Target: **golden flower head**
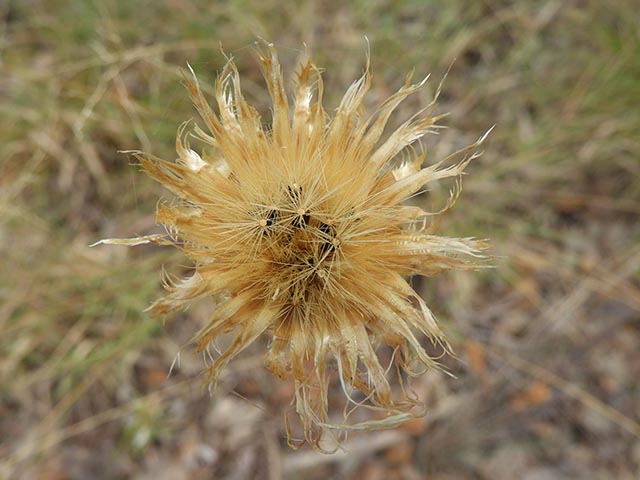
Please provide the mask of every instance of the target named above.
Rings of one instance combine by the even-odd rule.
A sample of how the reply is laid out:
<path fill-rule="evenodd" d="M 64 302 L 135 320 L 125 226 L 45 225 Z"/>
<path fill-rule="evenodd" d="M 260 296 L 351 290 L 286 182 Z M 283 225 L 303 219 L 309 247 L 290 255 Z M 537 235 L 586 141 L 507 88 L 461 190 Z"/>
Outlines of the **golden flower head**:
<path fill-rule="evenodd" d="M 174 193 L 176 200 L 158 207 L 157 220 L 168 228 L 166 240 L 153 236 L 129 240 L 128 244 L 149 241 L 174 243 L 195 263 L 195 274 L 166 287 L 170 293 L 149 307 L 155 314 L 168 314 L 203 296 L 213 298 L 216 307 L 209 321 L 194 337 L 197 351 L 211 351 L 211 362 L 206 371 L 207 381 L 215 383 L 226 364 L 263 334 L 270 338 L 264 364 L 276 377 L 294 379 L 295 393 L 292 403 L 302 423 L 305 440 L 317 446 L 321 432 L 391 427 L 421 412 L 421 402 L 404 389 L 403 377 L 417 374 L 416 365 L 426 368 L 438 365 L 420 343 L 423 336 L 447 350 L 447 344 L 429 308 L 406 280 L 413 275 L 434 275 L 450 268 L 471 269 L 485 244 L 475 239 L 435 236 L 426 221 L 450 209 L 458 195 L 458 181 L 446 207 L 433 213 L 402 203 L 429 183 L 449 177 L 460 177 L 482 140 L 424 168 L 425 155 L 410 147 L 426 134 L 437 131 L 439 116 L 432 116 L 436 100 L 381 141 L 389 116 L 404 99 L 422 88 L 426 80 L 413 85 L 410 74 L 405 83 L 370 116 L 363 115 L 363 99 L 372 82 L 368 64 L 363 75 L 349 87 L 332 117 L 322 107 L 323 84 L 320 72 L 310 59 L 298 70 L 291 107 L 274 46 L 263 42 L 257 50 L 273 105 L 271 128 L 265 128 L 257 111 L 243 99 L 238 71 L 230 58 L 216 84 L 217 114 L 207 102 L 195 76 L 185 76 L 190 95 L 206 126 L 206 131 L 196 126 L 192 134 L 207 147 L 200 154 L 191 149 L 185 137 L 186 123 L 178 130 L 176 161 L 167 161 L 148 154 L 136 154 L 144 170 Z M 352 407 L 366 407 L 380 412 L 376 419 L 353 424 L 346 420 L 330 423 L 327 390 L 334 375 L 346 394 L 345 416 L 350 417 Z M 234 331 L 236 335 L 226 350 L 216 354 L 212 344 L 221 333 Z M 376 351 L 382 343 L 390 346 L 391 365 L 383 364 Z M 387 372 L 394 365 L 402 388 L 392 388 Z"/>

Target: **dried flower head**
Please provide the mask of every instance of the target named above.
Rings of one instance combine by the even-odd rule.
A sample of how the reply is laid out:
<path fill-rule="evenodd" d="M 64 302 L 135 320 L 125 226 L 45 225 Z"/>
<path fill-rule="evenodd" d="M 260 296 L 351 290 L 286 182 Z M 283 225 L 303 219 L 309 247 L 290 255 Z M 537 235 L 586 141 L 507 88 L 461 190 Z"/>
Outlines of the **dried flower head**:
<path fill-rule="evenodd" d="M 185 81 L 208 132 L 195 126 L 193 134 L 208 147 L 198 155 L 185 139 L 186 124 L 180 128 L 176 144 L 178 157 L 175 162 L 140 153 L 136 154 L 145 171 L 175 194 L 176 201 L 158 207 L 157 220 L 169 229 L 166 239 L 154 236 L 131 239 L 122 243 L 167 242 L 177 245 L 195 264 L 195 274 L 166 287 L 170 293 L 149 307 L 155 314 L 168 314 L 201 297 L 213 297 L 216 307 L 210 320 L 194 337 L 197 351 L 211 352 L 206 379 L 214 384 L 227 363 L 264 333 L 270 337 L 264 365 L 277 377 L 294 379 L 295 395 L 292 404 L 301 419 L 305 440 L 317 446 L 321 432 L 391 427 L 423 411 L 420 401 L 404 386 L 403 378 L 438 364 L 420 343 L 423 336 L 447 351 L 448 347 L 431 311 L 406 280 L 413 275 L 431 276 L 448 269 L 470 269 L 486 244 L 476 239 L 435 236 L 426 221 L 449 210 L 459 194 L 458 180 L 447 205 L 437 213 L 402 204 L 404 200 L 419 193 L 428 183 L 449 177 L 459 178 L 482 140 L 430 166 L 422 167 L 425 155 L 410 147 L 426 134 L 437 131 L 439 116 L 433 116 L 435 101 L 381 141 L 389 117 L 402 100 L 421 89 L 427 80 L 412 85 L 412 76 L 370 116 L 363 116 L 363 99 L 372 82 L 368 64 L 362 76 L 350 86 L 332 117 L 322 107 L 323 84 L 320 72 L 310 59 L 298 71 L 291 109 L 276 51 L 271 44 L 262 43 L 257 50 L 273 105 L 271 128 L 265 128 L 257 111 L 243 99 L 238 72 L 231 58 L 221 72 L 216 88 L 217 113 L 209 106 L 194 75 Z M 357 423 L 329 422 L 328 387 L 332 376 L 336 376 L 346 395 L 345 418 L 360 406 L 380 411 L 376 419 Z M 221 333 L 235 331 L 235 337 L 226 350 L 216 354 L 211 345 Z M 383 364 L 376 351 L 381 344 L 390 346 L 390 365 Z M 394 365 L 401 388 L 392 388 L 387 372 Z"/>

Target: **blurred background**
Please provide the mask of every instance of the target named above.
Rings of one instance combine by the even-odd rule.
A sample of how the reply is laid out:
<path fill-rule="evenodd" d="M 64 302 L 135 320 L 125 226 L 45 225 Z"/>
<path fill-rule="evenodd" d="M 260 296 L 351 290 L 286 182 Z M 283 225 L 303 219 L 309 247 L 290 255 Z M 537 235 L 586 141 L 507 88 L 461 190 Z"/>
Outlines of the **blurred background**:
<path fill-rule="evenodd" d="M 276 0 L 195 1 L 175 0 L 0 0 L 0 478 L 40 479 L 328 479 L 480 479 L 639 478 L 640 453 L 640 5 L 637 0 L 482 0 L 384 0 L 280 2 Z M 418 77 L 432 73 L 431 86 L 402 105 L 393 121 L 398 125 L 427 103 L 453 61 L 439 104 L 450 128 L 424 141 L 432 160 L 475 140 L 496 123 L 482 157 L 469 166 L 461 199 L 441 223 L 440 234 L 491 238 L 495 268 L 418 280 L 414 283 L 436 313 L 458 354 L 445 362 L 456 378 L 431 371 L 415 382 L 415 389 L 428 403 L 429 415 L 394 430 L 350 435 L 346 454 L 322 456 L 307 448 L 294 452 L 286 446 L 282 416 L 292 393 L 291 387 L 262 370 L 260 345 L 232 363 L 219 388 L 210 394 L 201 386 L 202 359 L 183 346 L 212 310 L 206 301 L 162 323 L 142 312 L 161 292 L 161 268 L 177 276 L 189 270 L 189 261 L 169 247 L 88 246 L 98 239 L 155 233 L 155 204 L 171 196 L 139 171 L 120 150 L 141 149 L 172 159 L 177 126 L 195 115 L 178 70 L 189 62 L 209 92 L 224 62 L 219 45 L 237 60 L 247 98 L 269 119 L 269 99 L 251 48 L 258 35 L 276 43 L 288 79 L 308 50 L 325 73 L 326 109 L 331 112 L 349 84 L 364 70 L 367 35 L 374 75 L 367 106 L 373 108 L 399 86 L 413 66 Z M 437 205 L 450 186 L 443 185 L 420 200 Z"/>

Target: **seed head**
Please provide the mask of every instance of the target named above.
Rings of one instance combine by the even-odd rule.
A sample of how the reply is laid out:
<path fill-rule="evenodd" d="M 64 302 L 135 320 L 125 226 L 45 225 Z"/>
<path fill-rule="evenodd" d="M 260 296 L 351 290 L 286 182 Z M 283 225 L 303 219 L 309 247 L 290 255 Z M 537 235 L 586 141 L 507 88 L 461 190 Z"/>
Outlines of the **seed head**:
<path fill-rule="evenodd" d="M 363 99 L 372 82 L 368 62 L 363 75 L 350 86 L 333 115 L 328 115 L 322 107 L 323 84 L 319 70 L 310 59 L 298 70 L 291 108 L 277 55 L 272 44 L 262 43 L 256 48 L 272 102 L 271 128 L 265 128 L 257 111 L 242 96 L 239 74 L 231 58 L 223 68 L 216 86 L 217 114 L 206 101 L 195 75 L 185 75 L 186 86 L 207 130 L 195 127 L 192 134 L 206 146 L 200 154 L 191 149 L 185 135 L 186 123 L 178 131 L 176 162 L 141 153 L 136 155 L 145 171 L 175 194 L 175 201 L 158 206 L 157 220 L 168 228 L 168 235 L 131 239 L 129 243 L 168 242 L 180 247 L 196 266 L 193 275 L 167 287 L 169 294 L 149 307 L 154 314 L 168 314 L 202 297 L 211 297 L 216 305 L 210 320 L 193 338 L 197 351 L 212 352 L 206 373 L 207 381 L 215 384 L 226 364 L 263 334 L 269 338 L 264 364 L 276 377 L 293 379 L 295 394 L 291 403 L 300 419 L 305 440 L 317 446 L 323 431 L 336 432 L 357 429 L 388 428 L 423 412 L 420 401 L 404 388 L 403 378 L 438 365 L 421 344 L 426 338 L 446 351 L 448 347 L 432 313 L 406 280 L 414 275 L 432 276 L 448 269 L 472 269 L 485 243 L 476 239 L 439 237 L 426 225 L 453 205 L 459 193 L 459 179 L 482 140 L 436 163 L 422 167 L 426 156 L 412 148 L 425 134 L 437 132 L 439 116 L 433 115 L 436 100 L 381 141 L 389 116 L 405 98 L 421 89 L 427 80 L 412 84 L 412 76 L 370 116 L 363 115 Z M 402 203 L 430 183 L 449 177 L 458 179 L 447 206 L 435 213 Z M 346 396 L 345 420 L 332 423 L 329 418 L 328 391 L 332 376 L 340 382 Z M 376 419 L 353 424 L 348 420 L 356 406 L 378 411 Z M 217 355 L 211 345 L 221 333 L 234 331 L 236 336 L 227 348 Z M 383 364 L 376 351 L 385 344 L 390 348 L 390 365 Z M 393 388 L 387 374 L 394 365 L 401 388 Z"/>

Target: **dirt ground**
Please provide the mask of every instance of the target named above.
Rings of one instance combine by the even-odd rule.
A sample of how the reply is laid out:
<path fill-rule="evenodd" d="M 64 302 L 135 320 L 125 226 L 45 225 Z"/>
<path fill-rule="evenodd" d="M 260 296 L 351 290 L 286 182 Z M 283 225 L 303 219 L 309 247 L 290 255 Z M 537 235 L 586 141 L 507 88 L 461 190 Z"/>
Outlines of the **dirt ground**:
<path fill-rule="evenodd" d="M 15 479 L 423 479 L 640 479 L 640 8 L 635 0 L 457 1 L 434 0 L 304 1 L 295 5 L 274 0 L 190 1 L 164 0 L 0 0 L 0 345 L 0 478 Z M 393 430 L 351 433 L 343 452 L 324 456 L 307 447 L 294 451 L 287 447 L 283 419 L 293 386 L 270 375 L 262 366 L 265 339 L 231 363 L 218 388 L 209 393 L 202 385 L 203 360 L 187 343 L 213 310 L 206 300 L 163 322 L 143 312 L 162 293 L 161 270 L 181 276 L 192 266 L 177 250 L 150 245 L 88 247 L 99 239 L 158 233 L 153 214 L 158 201 L 172 197 L 139 170 L 122 150 L 139 149 L 173 159 L 177 127 L 195 115 L 179 72 L 189 62 L 209 92 L 227 54 L 236 57 L 246 97 L 269 119 L 269 99 L 251 48 L 257 36 L 275 43 L 289 79 L 307 49 L 324 72 L 326 108 L 330 113 L 350 83 L 362 72 L 368 47 L 374 76 L 367 103 L 372 109 L 399 87 L 413 66 L 418 77 L 433 73 L 428 89 L 402 106 L 391 122 L 398 126 L 426 103 L 450 66 L 439 103 L 448 129 L 423 141 L 430 159 L 436 159 L 476 139 L 495 124 L 483 153 L 468 169 L 461 198 L 439 225 L 442 235 L 490 238 L 493 268 L 414 279 L 414 285 L 437 316 L 457 355 L 443 360 L 453 377 L 432 370 L 414 381 L 413 388 L 428 403 L 428 414 Z M 447 184 L 417 199 L 430 207 L 447 193 Z"/>

